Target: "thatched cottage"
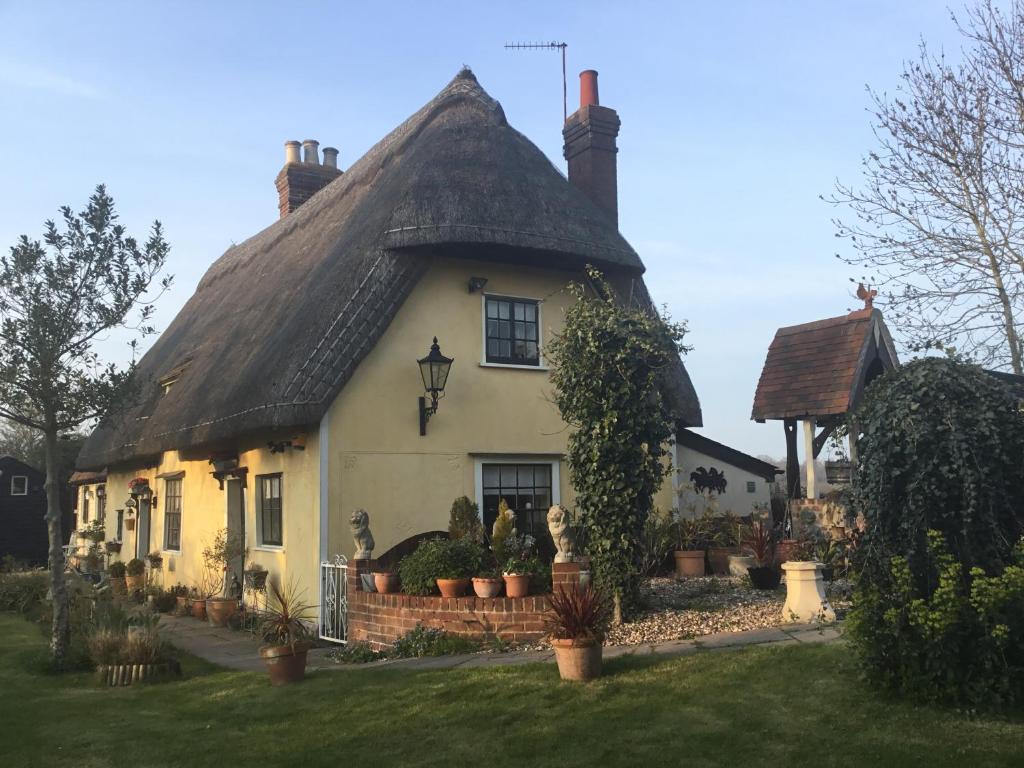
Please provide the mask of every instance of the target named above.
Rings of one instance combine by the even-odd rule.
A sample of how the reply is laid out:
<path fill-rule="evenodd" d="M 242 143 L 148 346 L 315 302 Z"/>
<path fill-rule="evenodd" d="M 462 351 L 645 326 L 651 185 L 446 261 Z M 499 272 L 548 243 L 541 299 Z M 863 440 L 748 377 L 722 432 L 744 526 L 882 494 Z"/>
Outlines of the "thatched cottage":
<path fill-rule="evenodd" d="M 649 306 L 643 263 L 617 229 L 616 164 L 618 116 L 597 102 L 596 72 L 585 72 L 581 108 L 564 125 L 568 180 L 532 142 L 509 125 L 501 107 L 466 68 L 430 101 L 344 172 L 337 167 L 337 151 L 311 142 L 286 144 L 286 163 L 277 178 L 281 219 L 227 252 L 211 266 L 188 302 L 139 364 L 144 396 L 128 413 L 111 414 L 85 443 L 78 469 L 105 473 L 109 537 L 122 537 L 121 559 L 162 552 L 164 584 L 196 582 L 204 543 L 224 525 L 246 539 L 250 558 L 315 595 L 319 562 L 351 552 L 348 518 L 354 508 L 369 509 L 378 554 L 421 532 L 445 528 L 452 499 L 465 494 L 478 502 L 489 524 L 502 497 L 517 511 L 521 528 L 544 530 L 543 515 L 551 503 L 572 504 L 573 493 L 563 461 L 567 433 L 551 400 L 545 345 L 561 326 L 570 280 L 581 280 L 588 262 L 603 270 L 625 300 Z M 698 399 L 682 361 L 663 382 L 680 428 L 702 425 Z M 425 391 L 418 362 L 455 358 L 437 403 Z M 657 502 L 665 510 L 676 505 L 668 482 Z"/>

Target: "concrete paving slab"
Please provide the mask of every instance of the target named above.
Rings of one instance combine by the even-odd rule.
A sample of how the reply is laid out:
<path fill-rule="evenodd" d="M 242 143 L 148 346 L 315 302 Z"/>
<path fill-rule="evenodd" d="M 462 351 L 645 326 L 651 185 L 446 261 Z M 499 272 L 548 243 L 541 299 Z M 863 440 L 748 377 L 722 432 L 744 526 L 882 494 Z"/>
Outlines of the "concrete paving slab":
<path fill-rule="evenodd" d="M 741 632 L 723 632 L 695 638 L 694 641 L 699 647 L 708 649 L 782 642 L 795 642 L 788 634 L 778 628 L 768 628 Z"/>

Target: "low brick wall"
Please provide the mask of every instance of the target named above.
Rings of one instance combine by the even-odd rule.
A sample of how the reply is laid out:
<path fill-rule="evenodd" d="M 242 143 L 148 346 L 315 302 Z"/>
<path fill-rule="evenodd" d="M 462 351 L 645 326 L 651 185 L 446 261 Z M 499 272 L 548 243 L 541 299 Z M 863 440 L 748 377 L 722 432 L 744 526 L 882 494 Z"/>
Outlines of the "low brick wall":
<path fill-rule="evenodd" d="M 476 639 L 496 637 L 512 642 L 530 642 L 545 637 L 544 618 L 547 605 L 546 595 L 532 595 L 522 598 L 478 598 L 474 596 L 455 598 L 435 596 L 422 597 L 403 594 L 383 594 L 367 592 L 362 589 L 361 574 L 373 572 L 374 560 L 353 560 L 349 562 L 347 590 L 348 610 L 348 640 L 356 642 L 365 642 L 378 649 L 388 646 L 418 625 L 442 629 L 450 633 Z M 580 563 L 554 564 L 552 578 L 554 588 L 579 582 Z"/>

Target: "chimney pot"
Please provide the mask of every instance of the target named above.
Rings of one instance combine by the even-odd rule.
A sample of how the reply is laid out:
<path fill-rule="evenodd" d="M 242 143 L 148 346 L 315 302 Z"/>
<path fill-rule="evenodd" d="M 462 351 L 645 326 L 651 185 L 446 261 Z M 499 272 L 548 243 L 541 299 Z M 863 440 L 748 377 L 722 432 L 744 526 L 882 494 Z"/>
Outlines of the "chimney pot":
<path fill-rule="evenodd" d="M 300 163 L 300 142 L 293 140 L 285 142 L 285 163 Z"/>
<path fill-rule="evenodd" d="M 597 70 L 585 70 L 580 73 L 580 108 L 592 105 L 595 106 L 599 105 L 598 74 Z"/>
<path fill-rule="evenodd" d="M 339 152 L 335 147 L 325 147 L 323 150 L 323 163 L 324 167 L 335 169 L 338 167 L 337 161 Z"/>
<path fill-rule="evenodd" d="M 318 147 L 319 149 L 319 142 L 315 140 L 305 140 L 302 142 L 303 152 L 303 162 L 307 164 L 316 165 L 320 165 Z"/>

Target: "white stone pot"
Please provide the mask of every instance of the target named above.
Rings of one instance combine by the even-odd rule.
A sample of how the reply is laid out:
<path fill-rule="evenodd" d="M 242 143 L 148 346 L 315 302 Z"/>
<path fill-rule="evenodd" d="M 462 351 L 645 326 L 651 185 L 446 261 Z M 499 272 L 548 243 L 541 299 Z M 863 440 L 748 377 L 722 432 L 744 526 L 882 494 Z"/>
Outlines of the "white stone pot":
<path fill-rule="evenodd" d="M 829 603 L 825 594 L 821 563 L 809 561 L 786 561 L 782 566 L 785 575 L 787 595 L 782 614 L 783 621 L 795 623 L 830 622 L 835 621 L 835 612 Z"/>
<path fill-rule="evenodd" d="M 752 567 L 756 567 L 757 563 L 754 557 L 750 556 L 734 555 L 728 556 L 728 565 L 729 575 L 734 576 L 744 576 L 748 575 L 748 568 Z"/>

